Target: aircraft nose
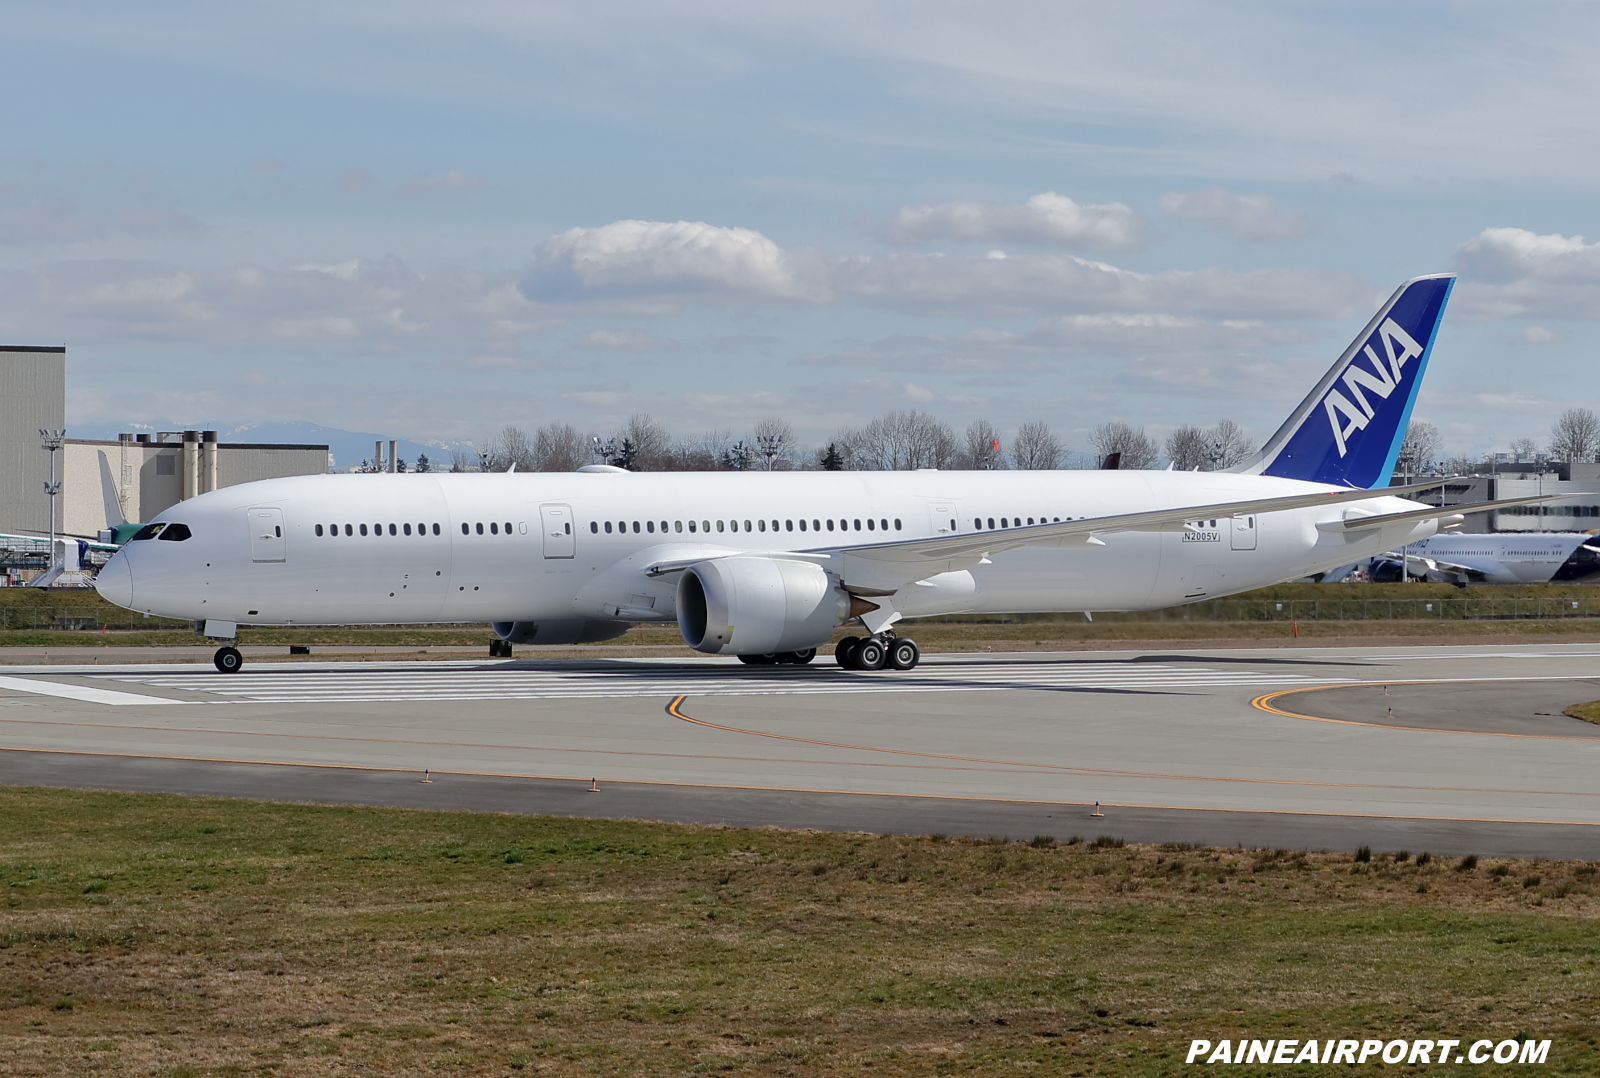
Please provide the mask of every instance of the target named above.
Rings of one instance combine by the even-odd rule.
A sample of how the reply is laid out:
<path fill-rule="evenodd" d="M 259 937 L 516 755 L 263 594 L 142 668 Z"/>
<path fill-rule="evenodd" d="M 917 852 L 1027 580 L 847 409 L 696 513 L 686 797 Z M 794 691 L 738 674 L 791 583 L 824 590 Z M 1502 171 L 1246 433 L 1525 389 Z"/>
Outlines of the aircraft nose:
<path fill-rule="evenodd" d="M 128 559 L 119 551 L 108 562 L 96 576 L 96 591 L 109 602 L 125 608 L 131 608 L 133 601 L 133 582 Z"/>

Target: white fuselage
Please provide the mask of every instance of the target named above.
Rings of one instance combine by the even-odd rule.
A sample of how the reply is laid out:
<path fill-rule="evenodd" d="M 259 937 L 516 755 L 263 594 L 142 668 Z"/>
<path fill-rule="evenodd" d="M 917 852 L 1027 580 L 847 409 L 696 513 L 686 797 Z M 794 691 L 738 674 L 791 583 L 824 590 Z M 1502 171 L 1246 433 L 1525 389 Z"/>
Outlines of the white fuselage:
<path fill-rule="evenodd" d="M 1486 582 L 1499 584 L 1548 583 L 1584 543 L 1595 538 L 1588 533 L 1533 533 L 1443 534 L 1414 542 L 1404 551 L 1412 559 L 1431 559 L 1468 568 L 1483 575 Z"/>
<path fill-rule="evenodd" d="M 101 592 L 122 605 L 158 616 L 257 625 L 532 621 L 579 618 L 670 621 L 676 618 L 674 578 L 645 573 L 654 564 L 741 552 L 828 551 L 859 544 L 1304 493 L 1330 488 L 1281 478 L 1220 473 L 1085 471 L 916 472 L 415 474 L 308 476 L 230 486 L 177 504 L 158 518 L 188 526 L 187 541 L 149 539 L 127 543 L 101 573 Z M 1283 581 L 1373 555 L 1434 534 L 1432 519 L 1348 533 L 1318 523 L 1417 509 L 1416 503 L 1375 493 L 1370 501 L 1197 522 L 1194 528 L 1108 533 L 1101 544 L 1046 545 L 1003 551 L 966 573 L 948 573 L 902 588 L 893 601 L 906 617 L 963 612 L 1101 611 L 1161 608 Z"/>

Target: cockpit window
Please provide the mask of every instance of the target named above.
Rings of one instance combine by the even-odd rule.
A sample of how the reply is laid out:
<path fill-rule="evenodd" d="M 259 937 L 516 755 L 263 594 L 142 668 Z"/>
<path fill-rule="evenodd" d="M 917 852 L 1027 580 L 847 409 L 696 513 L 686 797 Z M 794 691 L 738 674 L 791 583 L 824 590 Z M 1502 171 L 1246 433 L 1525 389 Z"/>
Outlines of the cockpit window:
<path fill-rule="evenodd" d="M 164 541 L 171 541 L 180 542 L 191 538 L 191 530 L 183 523 L 169 523 L 161 532 L 158 538 Z"/>
<path fill-rule="evenodd" d="M 137 541 L 148 540 L 157 537 L 167 525 L 163 523 L 148 524 L 142 528 L 134 535 L 130 541 Z"/>

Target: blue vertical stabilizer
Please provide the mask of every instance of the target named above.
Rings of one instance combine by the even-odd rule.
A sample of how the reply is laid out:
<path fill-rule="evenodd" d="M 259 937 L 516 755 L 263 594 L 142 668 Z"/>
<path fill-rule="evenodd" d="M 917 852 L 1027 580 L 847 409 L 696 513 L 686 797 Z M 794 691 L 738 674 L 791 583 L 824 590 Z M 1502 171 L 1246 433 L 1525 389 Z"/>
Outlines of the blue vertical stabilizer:
<path fill-rule="evenodd" d="M 1442 274 L 1415 278 L 1400 287 L 1255 458 L 1235 471 L 1364 488 L 1388 486 L 1455 275 Z"/>

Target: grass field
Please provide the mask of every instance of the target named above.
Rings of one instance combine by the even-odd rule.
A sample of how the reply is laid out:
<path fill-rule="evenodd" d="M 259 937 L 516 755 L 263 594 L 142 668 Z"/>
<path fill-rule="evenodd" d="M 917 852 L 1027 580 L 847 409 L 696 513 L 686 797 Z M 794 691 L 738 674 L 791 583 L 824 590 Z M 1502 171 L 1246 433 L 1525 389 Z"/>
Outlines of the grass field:
<path fill-rule="evenodd" d="M 1554 1039 L 1546 1074 L 1596 1074 L 1600 897 L 1592 864 L 1482 860 L 1469 864 L 1411 855 L 1127 847 L 1091 832 L 1010 843 L 296 805 L 1 787 L 0 1073 L 51 1075 L 732 1074 L 1053 1075 L 1268 1074 L 1285 1068 L 1183 1066 L 1189 1038 L 1546 1037 Z"/>

